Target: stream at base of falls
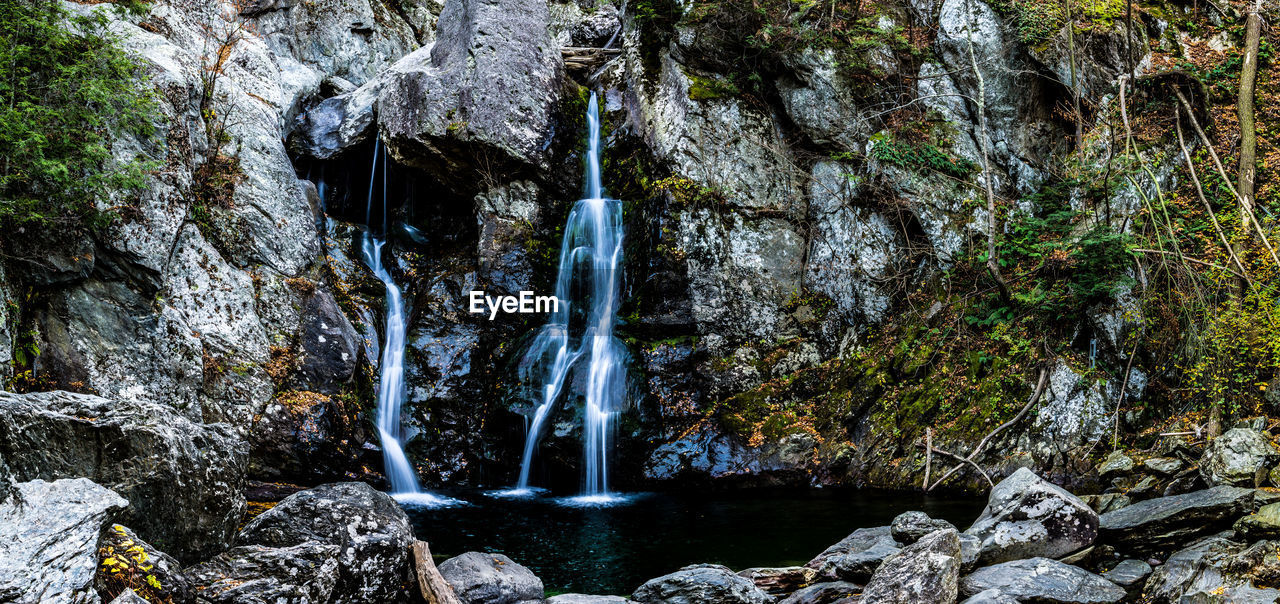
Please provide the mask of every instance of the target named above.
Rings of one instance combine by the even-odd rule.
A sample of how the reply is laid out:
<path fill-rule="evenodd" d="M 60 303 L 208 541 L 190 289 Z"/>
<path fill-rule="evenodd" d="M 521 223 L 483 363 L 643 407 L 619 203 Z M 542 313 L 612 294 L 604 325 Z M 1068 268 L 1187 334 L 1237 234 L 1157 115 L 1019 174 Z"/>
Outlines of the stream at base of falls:
<path fill-rule="evenodd" d="M 406 506 L 418 538 L 427 541 L 438 561 L 470 551 L 500 553 L 531 569 L 544 582 L 547 595 L 570 592 L 579 593 L 628 595 L 644 582 L 694 563 L 720 563 L 736 571 L 750 567 L 802 565 L 856 529 L 888 525 L 896 515 L 909 510 L 926 511 L 931 517 L 949 520 L 963 531 L 981 514 L 986 499 L 950 496 L 945 497 L 867 490 L 801 488 L 706 492 L 690 491 L 627 494 L 625 502 L 609 506 L 578 506 L 576 497 L 539 491 L 522 498 L 503 498 L 486 491 L 458 491 L 448 493 L 471 504 L 431 510 Z"/>

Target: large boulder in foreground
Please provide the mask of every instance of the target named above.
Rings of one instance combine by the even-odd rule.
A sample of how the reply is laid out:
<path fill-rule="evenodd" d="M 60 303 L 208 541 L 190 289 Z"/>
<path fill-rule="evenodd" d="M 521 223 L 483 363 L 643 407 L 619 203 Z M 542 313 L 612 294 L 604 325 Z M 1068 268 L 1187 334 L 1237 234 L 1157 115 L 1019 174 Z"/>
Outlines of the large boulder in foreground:
<path fill-rule="evenodd" d="M 1119 602 L 1125 598 L 1126 593 L 1124 589 L 1097 575 L 1080 568 L 1045 558 L 1034 558 L 1008 562 L 980 568 L 962 579 L 960 583 L 960 591 L 963 596 L 971 596 L 990 591 L 1010 597 L 1020 602 L 1046 602 L 1062 604 L 1107 604 Z"/>
<path fill-rule="evenodd" d="M 236 547 L 187 570 L 187 578 L 199 589 L 200 601 L 215 604 L 238 604 L 244 602 L 305 602 L 324 603 L 340 601 L 334 598 L 336 587 L 341 580 L 339 565 L 339 548 L 334 545 L 309 542 L 289 547 L 268 547 L 255 545 Z"/>
<path fill-rule="evenodd" d="M 410 548 L 414 539 L 412 529 L 405 513 L 391 497 L 362 482 L 327 484 L 291 495 L 249 522 L 236 537 L 236 544 L 241 546 L 254 545 L 276 548 L 287 548 L 311 542 L 338 547 L 338 561 L 341 577 L 333 591 L 332 603 L 391 602 L 397 600 L 410 576 L 411 558 Z"/>
<path fill-rule="evenodd" d="M 1280 543 L 1264 541 L 1249 546 L 1229 538 L 1230 531 L 1217 535 L 1201 539 L 1174 553 L 1150 575 L 1144 586 L 1143 593 L 1146 601 L 1157 603 L 1271 603 L 1280 600 L 1280 589 L 1259 589 L 1256 585 L 1275 585 L 1280 573 Z"/>
<path fill-rule="evenodd" d="M 818 571 L 820 577 L 830 580 L 839 580 L 865 584 L 884 559 L 900 551 L 901 545 L 892 538 L 890 526 L 858 529 L 841 541 L 825 550 L 805 565 Z"/>
<path fill-rule="evenodd" d="M 94 579 L 98 564 L 97 550 L 101 533 L 129 503 L 114 492 L 85 478 L 50 481 L 36 480 L 14 485 L 7 499 L 0 503 L 0 602 L 32 603 L 57 602 L 75 602 L 98 603 L 100 599 L 94 588 Z"/>
<path fill-rule="evenodd" d="M 927 535 L 936 531 L 949 529 L 956 530 L 955 526 L 945 520 L 931 518 L 926 513 L 918 511 L 907 511 L 895 517 L 890 526 L 890 532 L 893 539 L 904 545 L 910 545 Z"/>
<path fill-rule="evenodd" d="M 0 457 L 4 458 L 18 481 L 84 477 L 112 489 L 129 501 L 129 507 L 121 520 L 154 546 L 187 563 L 212 555 L 228 546 L 245 510 L 244 490 L 247 447 L 228 424 L 196 424 L 168 406 L 58 391 L 23 394 L 0 393 Z"/>
<path fill-rule="evenodd" d="M 505 165 L 546 167 L 555 111 L 560 97 L 562 84 L 560 55 L 548 34 L 549 10 L 546 0 L 456 0 L 444 4 L 435 45 L 398 63 L 389 73 L 380 93 L 376 111 L 383 138 L 395 159 L 424 168 L 448 182 L 468 178 L 473 163 L 484 162 L 487 169 Z M 452 182 L 470 189 L 475 182 Z"/>
<path fill-rule="evenodd" d="M 748 579 L 738 576 L 725 567 L 717 565 L 692 565 L 673 573 L 647 581 L 632 594 L 632 600 L 642 604 L 770 604 L 774 599 L 758 588 Z"/>
<path fill-rule="evenodd" d="M 961 563 L 961 546 L 958 532 L 953 528 L 934 531 L 886 559 L 874 573 L 863 592 L 863 601 L 890 604 L 952 604 L 956 601 Z"/>
<path fill-rule="evenodd" d="M 1268 439 L 1256 430 L 1245 428 L 1233 428 L 1210 442 L 1202 455 L 1200 462 L 1200 473 L 1209 486 L 1228 485 L 1247 487 L 1257 487 L 1261 485 L 1270 470 L 1280 458 L 1280 453 Z"/>
<path fill-rule="evenodd" d="M 478 552 L 468 552 L 445 561 L 439 565 L 439 572 L 452 587 L 460 600 L 466 604 L 521 604 L 543 602 L 544 584 L 533 572 L 504 555 Z"/>
<path fill-rule="evenodd" d="M 990 564 L 1034 557 L 1057 558 L 1091 545 L 1098 536 L 1099 517 L 1088 505 L 1067 491 L 1042 479 L 1026 468 L 1021 468 L 995 486 L 990 493 L 988 503 L 982 514 L 965 533 L 982 539 L 979 564 Z"/>
<path fill-rule="evenodd" d="M 1152 499 L 1136 503 L 1101 515 L 1099 526 L 1100 539 L 1122 551 L 1144 554 L 1154 553 L 1182 545 L 1198 536 L 1207 535 L 1228 528 L 1251 508 L 1254 490 L 1229 486 L 1219 486 L 1186 494 Z"/>

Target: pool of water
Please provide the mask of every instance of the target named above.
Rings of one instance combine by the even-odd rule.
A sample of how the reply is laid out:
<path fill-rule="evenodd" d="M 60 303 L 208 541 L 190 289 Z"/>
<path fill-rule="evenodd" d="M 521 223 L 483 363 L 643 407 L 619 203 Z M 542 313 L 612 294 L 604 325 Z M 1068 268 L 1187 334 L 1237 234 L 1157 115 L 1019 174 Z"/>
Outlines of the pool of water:
<path fill-rule="evenodd" d="M 465 505 L 429 508 L 406 505 L 418 538 L 427 541 L 438 560 L 472 550 L 500 553 L 529 568 L 543 580 L 548 593 L 572 592 L 627 595 L 645 581 L 694 563 L 719 563 L 736 570 L 756 566 L 801 565 L 857 528 L 887 525 L 898 513 L 917 509 L 966 529 L 982 510 L 985 499 L 931 496 L 863 490 L 816 489 L 703 492 L 669 492 L 630 494 L 613 501 L 587 501 L 540 492 L 513 496 L 502 492 L 449 493 Z"/>

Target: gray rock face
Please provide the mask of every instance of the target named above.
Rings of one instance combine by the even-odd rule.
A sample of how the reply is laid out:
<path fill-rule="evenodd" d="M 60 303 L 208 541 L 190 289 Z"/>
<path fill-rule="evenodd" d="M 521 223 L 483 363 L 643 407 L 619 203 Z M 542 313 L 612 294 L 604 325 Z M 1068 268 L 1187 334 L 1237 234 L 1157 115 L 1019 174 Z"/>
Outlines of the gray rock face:
<path fill-rule="evenodd" d="M 749 568 L 739 572 L 739 576 L 749 579 L 758 587 L 770 595 L 776 596 L 788 594 L 807 586 L 817 577 L 817 571 L 807 567 L 795 566 L 791 567 L 763 568 Z"/>
<path fill-rule="evenodd" d="M 293 494 L 247 524 L 236 537 L 236 544 L 286 548 L 312 542 L 338 547 L 338 561 L 341 578 L 334 589 L 332 602 L 394 601 L 410 571 L 410 547 L 413 541 L 413 533 L 407 517 L 398 504 L 387 495 L 363 483 L 333 483 Z"/>
<path fill-rule="evenodd" d="M 569 594 L 562 594 L 546 599 L 547 604 L 626 604 L 627 599 L 620 596 L 609 596 L 578 594 L 571 593 Z"/>
<path fill-rule="evenodd" d="M 653 480 L 692 479 L 733 479 L 765 484 L 807 483 L 806 469 L 811 463 L 818 442 L 810 435 L 801 433 L 790 435 L 777 442 L 754 447 L 745 444 L 732 435 L 720 433 L 712 429 L 704 429 L 654 449 L 644 468 L 645 477 Z"/>
<path fill-rule="evenodd" d="M 288 547 L 269 547 L 257 545 L 235 547 L 186 571 L 189 579 L 199 589 L 200 601 L 218 604 L 232 604 L 246 602 L 335 602 L 335 588 L 342 579 L 339 560 L 340 547 L 314 542 L 306 542 Z"/>
<path fill-rule="evenodd" d="M 183 561 L 191 561 L 227 547 L 246 507 L 243 494 L 247 448 L 228 425 L 192 423 L 167 406 L 55 391 L 22 395 L 0 392 L 0 452 L 18 480 L 44 479 L 83 476 L 114 489 L 131 503 L 122 520 L 146 540 Z"/>
<path fill-rule="evenodd" d="M 1070 493 L 1040 478 L 1027 468 L 1021 468 L 993 488 L 985 511 L 965 533 L 982 538 L 981 563 L 988 564 L 1032 557 L 1059 557 L 1091 545 L 1098 536 L 1098 515 L 1086 504 Z"/>
<path fill-rule="evenodd" d="M 358 456 L 365 438 L 354 412 L 339 398 L 306 391 L 284 391 L 267 405 L 255 420 L 248 440 L 250 445 L 249 477 L 260 480 L 296 482 L 306 484 L 327 480 L 341 479 L 360 467 Z"/>
<path fill-rule="evenodd" d="M 829 604 L 860 593 L 863 588 L 857 584 L 841 581 L 818 583 L 800 590 L 779 601 L 779 604 Z"/>
<path fill-rule="evenodd" d="M 1182 495 L 1156 498 L 1101 515 L 1099 525 L 1099 539 L 1124 551 L 1147 553 L 1178 546 L 1197 536 L 1209 534 L 1228 527 L 1251 507 L 1254 490 L 1227 486 L 1221 486 Z"/>
<path fill-rule="evenodd" d="M 545 167 L 554 111 L 561 92 L 561 59 L 548 34 L 549 13 L 545 0 L 461 0 L 447 3 L 439 19 L 438 38 L 429 53 L 415 53 L 417 64 L 397 66 L 383 87 L 377 103 L 378 122 L 389 150 L 400 161 L 425 168 L 445 178 L 466 183 L 462 190 L 473 189 L 475 184 L 463 171 L 482 156 L 497 164 Z"/>
<path fill-rule="evenodd" d="M 1242 518 L 1235 523 L 1233 528 L 1243 536 L 1251 541 L 1262 539 L 1275 539 L 1280 538 L 1280 503 L 1271 503 L 1260 507 L 1257 512 Z"/>
<path fill-rule="evenodd" d="M 1183 595 L 1203 591 L 1210 591 L 1222 588 L 1227 581 L 1224 577 L 1224 571 L 1230 561 L 1245 548 L 1242 544 L 1220 536 L 1214 536 L 1199 540 L 1169 556 L 1165 563 L 1157 567 L 1145 584 L 1144 592 L 1155 602 L 1179 602 Z"/>
<path fill-rule="evenodd" d="M 342 313 L 332 295 L 322 290 L 317 290 L 305 298 L 301 314 L 301 323 L 297 332 L 296 368 L 288 378 L 289 386 L 295 389 L 335 395 L 352 380 L 358 366 L 360 338 L 350 320 Z"/>
<path fill-rule="evenodd" d="M 1100 515 L 1109 512 L 1117 510 L 1130 505 L 1131 499 L 1125 495 L 1117 493 L 1108 493 L 1106 494 L 1081 496 L 1080 499 L 1092 508 Z"/>
<path fill-rule="evenodd" d="M 1034 558 L 1003 563 L 978 569 L 960 581 L 960 593 L 965 596 L 971 596 L 990 590 L 1010 596 L 1020 602 L 1049 602 L 1063 604 L 1107 604 L 1121 601 L 1126 595 L 1125 590 L 1101 577 L 1082 569 L 1045 558 Z"/>
<path fill-rule="evenodd" d="M 36 480 L 17 484 L 7 501 L 0 502 L 0 600 L 22 604 L 41 604 L 47 602 L 101 602 L 93 583 L 98 563 L 97 550 L 101 531 L 128 505 L 127 501 L 112 491 L 84 478 L 50 481 Z"/>
<path fill-rule="evenodd" d="M 863 601 L 902 604 L 951 604 L 955 602 L 958 594 L 958 583 L 961 566 L 959 535 L 953 527 L 932 532 L 901 551 L 887 558 L 874 573 L 863 592 Z"/>
<path fill-rule="evenodd" d="M 1251 487 L 1261 486 L 1266 477 L 1267 473 L 1280 459 L 1280 453 L 1271 442 L 1258 431 L 1244 428 L 1233 428 L 1212 441 L 1206 448 L 1200 460 L 1200 473 L 1209 486 L 1228 485 Z"/>
<path fill-rule="evenodd" d="M 1045 395 L 1045 399 L 1039 408 L 1034 425 L 1039 435 L 1038 440 L 1052 451 L 1066 451 L 1076 447 L 1083 446 L 1100 438 L 1108 430 L 1110 412 L 1102 383 L 1087 380 L 1067 364 L 1060 361 L 1052 369 Z"/>
<path fill-rule="evenodd" d="M 996 589 L 988 589 L 972 596 L 964 600 L 962 604 L 1018 604 L 1020 600 L 1001 592 Z"/>
<path fill-rule="evenodd" d="M 1178 473 L 1184 466 L 1181 460 L 1174 458 L 1165 457 L 1161 458 L 1155 458 L 1149 459 L 1144 462 L 1144 466 L 1148 469 L 1161 475 L 1170 476 Z"/>
<path fill-rule="evenodd" d="M 1097 468 L 1098 474 L 1105 479 L 1114 474 L 1123 474 L 1132 471 L 1134 467 L 1134 463 L 1132 459 L 1120 451 L 1117 450 L 1110 453 Z"/>
<path fill-rule="evenodd" d="M 805 565 L 818 571 L 821 577 L 865 584 L 884 559 L 900 551 L 901 547 L 892 537 L 890 527 L 877 527 L 857 529 L 847 537 L 818 555 Z"/>
<path fill-rule="evenodd" d="M 1152 572 L 1152 567 L 1144 561 L 1133 559 L 1125 559 L 1109 571 L 1102 574 L 1104 578 L 1126 589 L 1132 588 L 1141 584 Z"/>
<path fill-rule="evenodd" d="M 131 589 L 127 589 L 109 603 L 111 604 L 149 604 L 146 600 L 137 595 L 137 593 Z"/>
<path fill-rule="evenodd" d="M 667 575 L 650 580 L 638 588 L 632 595 L 632 600 L 641 604 L 767 604 L 774 599 L 758 588 L 749 580 L 735 574 L 727 568 L 719 565 L 692 565 Z"/>
<path fill-rule="evenodd" d="M 944 520 L 931 518 L 926 513 L 917 511 L 907 511 L 895 517 L 890 526 L 890 531 L 894 540 L 905 545 L 911 545 L 923 537 L 938 530 L 955 529 L 954 525 Z"/>
<path fill-rule="evenodd" d="M 469 552 L 445 561 L 439 565 L 440 573 L 454 589 L 458 597 L 466 604 L 532 604 L 543 600 L 544 590 L 542 581 L 527 568 L 516 563 L 504 555 L 478 552 Z"/>

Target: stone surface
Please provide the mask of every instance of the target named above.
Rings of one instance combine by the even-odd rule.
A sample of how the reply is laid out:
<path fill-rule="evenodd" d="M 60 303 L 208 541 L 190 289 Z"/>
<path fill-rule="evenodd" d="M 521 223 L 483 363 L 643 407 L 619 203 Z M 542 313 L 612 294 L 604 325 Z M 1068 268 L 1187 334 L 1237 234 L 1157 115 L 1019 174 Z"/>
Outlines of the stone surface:
<path fill-rule="evenodd" d="M 1080 499 L 1088 505 L 1096 512 L 1100 515 L 1109 512 L 1117 510 L 1129 505 L 1132 501 L 1128 496 L 1118 493 L 1105 493 L 1107 494 L 1081 496 Z"/>
<path fill-rule="evenodd" d="M 983 540 L 979 563 L 988 564 L 1033 557 L 1060 557 L 1091 545 L 1098 536 L 1098 515 L 1081 500 L 1065 490 L 1042 479 L 1026 468 L 1021 468 L 995 486 L 990 493 L 988 503 L 982 514 L 966 532 Z"/>
<path fill-rule="evenodd" d="M 808 483 L 808 474 L 804 471 L 811 463 L 818 443 L 811 435 L 802 433 L 791 435 L 777 442 L 754 447 L 729 434 L 725 434 L 713 429 L 702 429 L 656 448 L 645 463 L 644 472 L 646 477 L 655 480 L 708 480 L 733 480 L 765 485 Z"/>
<path fill-rule="evenodd" d="M 1135 464 L 1131 458 L 1118 450 L 1110 453 L 1097 467 L 1098 474 L 1104 479 L 1116 474 L 1122 474 L 1127 473 L 1133 470 Z"/>
<path fill-rule="evenodd" d="M 478 552 L 469 552 L 445 561 L 439 565 L 439 571 L 452 586 L 460 600 L 467 604 L 520 604 L 542 602 L 544 594 L 542 581 L 529 570 L 503 555 Z"/>
<path fill-rule="evenodd" d="M 1157 498 L 1133 504 L 1124 508 L 1101 515 L 1099 525 L 1099 539 L 1121 550 L 1143 554 L 1184 544 L 1191 539 L 1227 528 L 1239 517 L 1249 510 L 1254 496 L 1254 490 L 1227 486 L 1220 486 L 1182 495 Z"/>
<path fill-rule="evenodd" d="M 740 576 L 749 579 L 758 587 L 770 595 L 777 596 L 791 593 L 807 586 L 812 583 L 817 576 L 817 571 L 807 567 L 793 566 L 791 567 L 757 568 L 749 568 L 736 573 Z"/>
<path fill-rule="evenodd" d="M 769 604 L 774 600 L 749 580 L 736 575 L 726 568 L 718 565 L 696 565 L 683 568 L 676 572 L 647 581 L 633 593 L 632 600 L 641 604 Z"/>
<path fill-rule="evenodd" d="M 353 472 L 361 470 L 361 446 L 370 439 L 352 406 L 341 397 L 306 391 L 287 390 L 278 394 L 255 419 L 248 438 L 250 449 L 248 472 L 253 479 L 308 484 L 357 477 Z"/>
<path fill-rule="evenodd" d="M 1101 577 L 1085 570 L 1049 559 L 1036 557 L 1030 559 L 1013 561 L 980 568 L 960 580 L 960 593 L 965 596 L 972 596 L 989 590 L 993 590 L 1022 602 L 1050 602 L 1062 604 L 1101 604 L 1119 602 L 1127 596 L 1125 590 Z"/>
<path fill-rule="evenodd" d="M 181 603 L 192 602 L 195 598 L 193 587 L 178 561 L 140 538 L 128 527 L 117 524 L 105 529 L 99 541 L 99 559 L 105 561 L 108 557 L 113 557 L 133 567 L 139 558 L 136 552 L 141 551 L 144 556 L 142 564 L 150 567 L 145 573 L 155 579 L 160 587 L 148 586 L 151 590 L 148 595 L 158 599 Z M 94 583 L 98 592 L 107 596 L 120 590 L 117 583 L 113 582 L 115 575 L 100 568 Z M 127 588 L 118 594 L 117 600 L 131 590 Z M 135 577 L 134 581 L 146 581 L 145 577 Z"/>
<path fill-rule="evenodd" d="M 0 392 L 0 451 L 17 480 L 48 479 L 83 476 L 116 490 L 131 503 L 121 520 L 148 542 L 187 563 L 226 548 L 243 516 L 246 447 L 229 425 L 193 423 L 167 406 L 56 391 L 19 395 Z"/>
<path fill-rule="evenodd" d="M 864 583 L 868 580 L 884 559 L 900 551 L 901 545 L 893 539 L 890 526 L 858 529 L 841 541 L 830 547 L 805 565 L 816 570 L 820 576 L 827 579 Z"/>
<path fill-rule="evenodd" d="M 1251 487 L 1261 486 L 1269 470 L 1280 458 L 1280 454 L 1270 440 L 1257 431 L 1244 428 L 1233 428 L 1210 442 L 1200 460 L 1200 473 L 1209 486 L 1228 485 Z"/>
<path fill-rule="evenodd" d="M 86 602 L 96 604 L 100 599 L 94 588 L 94 578 L 98 563 L 97 550 L 101 533 L 129 503 L 112 491 L 84 478 L 52 481 L 36 480 L 16 484 L 8 499 L 0 503 L 0 601 L 30 604 L 49 602 Z"/>
<path fill-rule="evenodd" d="M 953 528 L 946 528 L 929 533 L 884 561 L 871 577 L 863 592 L 863 601 L 905 604 L 951 604 L 956 602 L 961 565 L 959 533 Z"/>
<path fill-rule="evenodd" d="M 895 517 L 890 526 L 890 533 L 894 540 L 904 545 L 910 545 L 934 531 L 957 528 L 945 520 L 930 518 L 926 513 L 917 511 L 907 511 Z"/>
<path fill-rule="evenodd" d="M 1176 474 L 1183 469 L 1184 465 L 1182 461 L 1176 458 L 1162 457 L 1148 459 L 1143 462 L 1144 467 L 1152 471 L 1162 475 L 1169 476 Z"/>
<path fill-rule="evenodd" d="M 1275 539 L 1280 538 L 1280 503 L 1271 503 L 1260 507 L 1257 512 L 1243 517 L 1235 523 L 1233 528 L 1242 536 L 1251 541 L 1262 539 Z"/>
<path fill-rule="evenodd" d="M 780 600 L 778 604 L 828 604 L 839 601 L 862 592 L 862 587 L 856 584 L 842 581 L 829 581 L 815 584 L 800 590 Z"/>
<path fill-rule="evenodd" d="M 629 601 L 625 598 L 620 596 L 611 596 L 591 595 L 571 593 L 567 594 L 562 594 L 546 599 L 547 604 L 624 604 Z"/>
<path fill-rule="evenodd" d="M 202 602 L 218 604 L 232 604 L 244 602 L 337 602 L 336 586 L 342 581 L 339 558 L 340 550 L 339 546 L 310 541 L 285 547 L 270 547 L 258 545 L 237 546 L 185 571 L 189 579 L 198 591 Z"/>
<path fill-rule="evenodd" d="M 1104 578 L 1124 588 L 1128 589 L 1140 585 L 1152 572 L 1152 566 L 1144 561 L 1133 559 L 1127 559 L 1122 561 L 1110 570 L 1102 574 Z"/>
<path fill-rule="evenodd" d="M 405 512 L 391 497 L 363 483 L 332 483 L 293 494 L 249 522 L 236 537 L 236 545 L 253 545 L 274 548 L 287 548 L 312 542 L 337 547 L 340 579 L 333 589 L 333 602 L 391 601 L 400 593 L 410 574 L 413 532 Z"/>

